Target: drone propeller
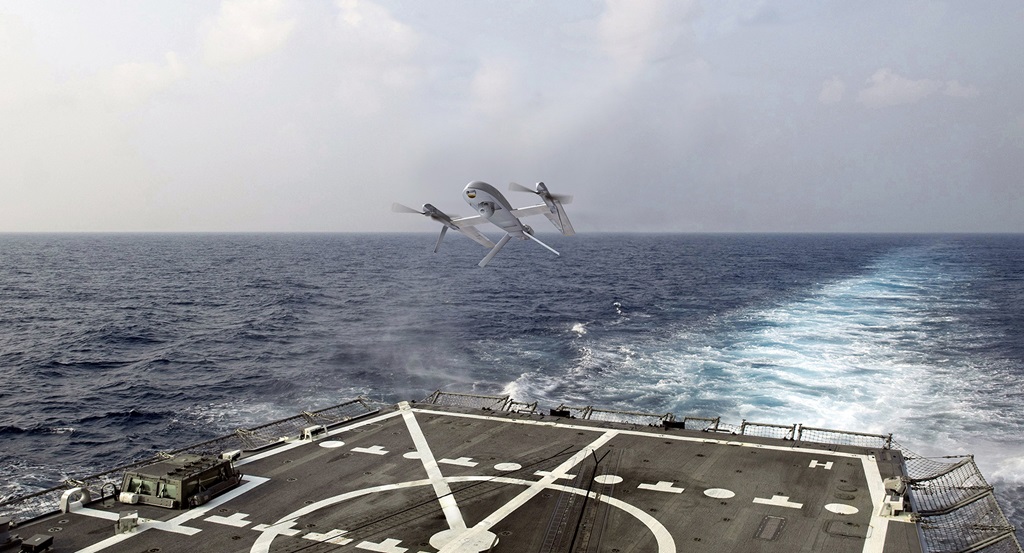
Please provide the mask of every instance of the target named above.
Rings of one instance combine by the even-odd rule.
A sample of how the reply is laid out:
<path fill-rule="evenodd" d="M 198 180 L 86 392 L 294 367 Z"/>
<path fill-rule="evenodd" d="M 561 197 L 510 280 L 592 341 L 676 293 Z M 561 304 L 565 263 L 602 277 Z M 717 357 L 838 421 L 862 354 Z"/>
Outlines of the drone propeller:
<path fill-rule="evenodd" d="M 525 192 L 534 194 L 544 198 L 556 200 L 563 204 L 571 203 L 573 196 L 569 195 L 562 195 L 549 193 L 546 188 L 541 188 L 541 190 L 537 190 L 529 188 L 514 182 L 511 182 L 509 189 L 513 191 Z"/>
<path fill-rule="evenodd" d="M 417 214 L 426 215 L 427 213 L 423 211 L 417 210 L 401 204 L 397 203 L 393 203 L 390 209 L 394 212 L 401 213 L 413 213 Z"/>

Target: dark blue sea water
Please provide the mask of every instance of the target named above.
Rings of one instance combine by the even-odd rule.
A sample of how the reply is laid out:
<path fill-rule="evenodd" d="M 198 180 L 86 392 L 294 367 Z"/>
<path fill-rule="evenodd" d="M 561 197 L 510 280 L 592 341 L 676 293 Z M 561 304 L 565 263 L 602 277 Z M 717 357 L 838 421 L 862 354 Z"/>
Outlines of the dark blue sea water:
<path fill-rule="evenodd" d="M 839 235 L 590 235 L 545 237 L 563 255 L 558 258 L 529 242 L 509 244 L 486 270 L 475 266 L 486 250 L 460 236 L 449 237 L 438 255 L 431 254 L 435 236 L 347 234 L 47 235 L 0 235 L 0 496 L 20 495 L 145 456 L 363 394 L 386 401 L 423 398 L 435 389 L 501 394 L 551 407 L 561 403 L 765 422 L 892 433 L 900 444 L 925 456 L 973 453 L 1012 520 L 1024 527 L 1024 236 Z"/>

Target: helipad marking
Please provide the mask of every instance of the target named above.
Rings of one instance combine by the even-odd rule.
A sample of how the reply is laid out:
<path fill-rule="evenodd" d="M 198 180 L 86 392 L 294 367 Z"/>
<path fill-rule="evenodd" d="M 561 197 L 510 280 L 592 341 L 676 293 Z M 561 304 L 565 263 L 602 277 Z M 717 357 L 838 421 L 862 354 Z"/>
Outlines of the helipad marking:
<path fill-rule="evenodd" d="M 452 459 L 442 458 L 437 462 L 440 463 L 466 467 L 474 467 L 478 465 L 478 463 L 473 461 L 470 457 L 461 457 L 457 459 Z"/>
<path fill-rule="evenodd" d="M 599 484 L 610 485 L 621 483 L 624 479 L 622 477 L 615 475 L 600 475 L 596 477 L 595 476 L 594 481 Z"/>
<path fill-rule="evenodd" d="M 355 452 L 371 454 L 376 455 L 385 455 L 390 452 L 380 445 L 375 445 L 368 448 L 360 447 L 356 447 L 352 448 L 352 451 Z"/>
<path fill-rule="evenodd" d="M 337 440 L 327 440 L 319 442 L 319 446 L 325 448 L 336 448 L 344 446 L 345 442 Z"/>
<path fill-rule="evenodd" d="M 364 541 L 354 547 L 361 549 L 378 552 L 379 553 L 403 553 L 409 549 L 396 546 L 401 543 L 401 540 L 393 539 L 389 538 L 379 543 L 373 543 L 368 541 Z"/>
<path fill-rule="evenodd" d="M 799 509 L 803 507 L 803 503 L 797 503 L 789 501 L 789 496 L 773 495 L 773 497 L 769 499 L 759 498 L 754 498 L 752 503 L 784 507 L 788 508 Z"/>
<path fill-rule="evenodd" d="M 871 529 L 862 549 L 863 553 L 879 553 L 883 551 L 888 525 L 891 519 L 880 516 L 879 512 L 884 498 L 884 487 L 874 456 L 840 451 L 823 451 L 819 449 L 751 443 L 742 445 L 741 447 L 779 451 L 808 453 L 818 456 L 826 456 L 860 460 L 868 482 L 873 508 L 871 519 Z M 509 419 L 479 414 L 436 411 L 425 408 L 415 408 L 414 411 L 426 414 L 439 414 L 447 416 L 545 427 L 572 429 L 582 432 L 603 432 L 602 428 L 579 425 L 558 421 L 522 419 Z M 720 445 L 726 445 L 726 441 L 664 433 L 654 433 L 631 430 L 618 430 L 620 434 L 641 437 Z M 394 416 L 393 411 L 363 424 Z M 673 549 L 665 551 L 674 551 L 674 541 Z"/>
<path fill-rule="evenodd" d="M 493 532 L 475 532 L 472 542 L 463 543 L 459 553 L 479 553 L 492 551 L 494 546 L 499 542 L 498 538 Z M 439 550 L 452 541 L 458 538 L 464 533 L 468 532 L 468 530 L 460 530 L 458 531 L 449 529 L 436 533 L 430 537 L 429 541 L 430 545 Z"/>
<path fill-rule="evenodd" d="M 655 491 L 673 493 L 677 494 L 681 493 L 686 489 L 682 488 L 678 488 L 674 487 L 674 483 L 669 481 L 660 481 L 656 484 L 641 483 L 637 486 L 640 489 Z"/>
<path fill-rule="evenodd" d="M 499 463 L 493 466 L 495 469 L 501 471 L 516 471 L 521 469 L 522 465 L 515 463 L 509 462 L 511 463 Z"/>
<path fill-rule="evenodd" d="M 556 472 L 539 470 L 534 472 L 534 475 L 544 477 L 551 477 L 555 479 L 574 479 L 577 475 L 564 473 L 560 474 L 554 473 Z"/>
<path fill-rule="evenodd" d="M 462 551 L 464 546 L 478 542 L 480 534 L 489 533 L 491 528 L 533 498 L 559 478 L 565 478 L 566 472 L 576 466 L 617 435 L 617 431 L 606 430 L 601 436 L 569 458 L 540 480 L 534 483 L 507 503 L 493 512 L 467 531 L 440 549 L 438 553 L 453 553 Z"/>
<path fill-rule="evenodd" d="M 404 454 L 403 453 L 403 458 L 413 460 L 417 460 L 421 459 L 421 456 L 419 452 L 413 451 L 412 452 L 408 452 Z"/>
<path fill-rule="evenodd" d="M 334 529 L 326 533 L 310 532 L 301 537 L 314 541 L 339 545 L 345 545 L 353 541 L 352 539 L 341 537 L 349 531 Z"/>
<path fill-rule="evenodd" d="M 253 522 L 251 521 L 245 520 L 249 515 L 245 513 L 238 512 L 226 517 L 218 515 L 213 515 L 203 520 L 218 524 L 241 528 L 247 526 Z"/>
<path fill-rule="evenodd" d="M 826 470 L 831 470 L 834 463 L 830 461 L 822 463 L 816 460 L 811 460 L 808 468 L 814 469 L 815 468 L 822 467 Z"/>
<path fill-rule="evenodd" d="M 280 521 L 270 525 L 260 524 L 253 527 L 252 530 L 258 531 L 264 533 L 277 534 L 289 536 L 294 536 L 300 532 L 300 530 L 292 528 L 297 524 L 293 519 L 288 521 Z"/>
<path fill-rule="evenodd" d="M 878 553 L 882 551 L 889 520 L 877 513 L 884 498 L 883 487 L 874 456 L 840 451 L 828 451 L 799 447 L 744 443 L 741 447 L 792 452 L 803 452 L 817 455 L 860 460 L 869 482 L 873 507 L 870 530 L 863 549 L 863 553 Z M 512 419 L 483 415 L 437 411 L 419 407 L 411 409 L 407 403 L 404 409 L 426 414 L 441 414 L 445 416 L 557 428 L 573 429 L 583 432 L 602 432 L 606 429 L 565 423 L 560 421 L 542 421 L 526 419 Z M 633 430 L 617 430 L 618 434 L 699 443 L 726 445 L 726 441 L 691 437 L 668 433 L 655 433 Z M 330 431 L 327 435 L 331 436 L 367 425 L 373 425 L 400 415 L 403 411 L 394 411 L 362 420 L 355 424 Z M 239 461 L 235 465 L 244 464 L 284 452 L 310 442 L 294 442 Z M 101 550 L 137 534 L 119 534 L 81 552 L 86 553 Z M 397 486 L 384 486 L 361 491 L 353 496 L 415 485 L 425 485 L 430 482 L 420 480 L 418 484 L 403 483 Z M 675 551 L 674 542 L 665 530 L 666 537 L 658 539 L 659 552 Z M 252 549 L 253 553 L 268 550 L 273 537 L 265 534 L 269 539 L 258 538 Z M 479 477 L 475 480 L 493 480 L 497 481 L 512 480 L 501 477 Z M 600 500 L 618 506 L 619 501 L 601 496 Z M 635 517 L 652 518 L 641 511 Z M 446 480 L 453 482 L 467 480 L 452 477 Z M 632 513 L 628 504 L 622 508 Z M 345 499 L 332 498 L 331 503 Z M 525 485 L 531 481 L 520 481 Z M 559 488 L 556 484 L 549 488 Z"/>
<path fill-rule="evenodd" d="M 658 546 L 658 553 L 676 553 L 675 541 L 661 522 L 641 509 L 612 497 L 563 485 L 551 484 L 547 488 L 586 496 L 605 503 L 622 510 L 642 522 L 655 536 Z M 377 486 L 348 492 L 318 501 L 286 515 L 279 522 L 296 520 L 301 517 L 336 504 L 375 493 L 431 485 L 431 480 L 418 480 Z M 536 481 L 498 476 L 459 476 L 445 478 L 446 482 L 452 483 L 473 482 L 490 482 L 530 486 L 536 486 Z M 250 553 L 268 553 L 276 534 L 264 533 L 258 538 L 250 549 Z M 126 536 L 122 534 L 114 537 Z"/>

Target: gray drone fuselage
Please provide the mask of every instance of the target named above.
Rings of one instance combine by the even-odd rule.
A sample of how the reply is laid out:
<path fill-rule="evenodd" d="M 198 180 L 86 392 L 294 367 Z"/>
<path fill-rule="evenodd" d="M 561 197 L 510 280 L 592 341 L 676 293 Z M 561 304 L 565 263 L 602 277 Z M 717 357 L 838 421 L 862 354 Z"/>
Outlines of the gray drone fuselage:
<path fill-rule="evenodd" d="M 463 192 L 463 199 L 479 214 L 490 222 L 503 229 L 507 234 L 520 239 L 527 239 L 527 234 L 533 234 L 532 229 L 520 221 L 518 217 L 514 215 L 512 206 L 503 195 L 493 186 L 481 181 L 473 181 L 466 186 Z"/>

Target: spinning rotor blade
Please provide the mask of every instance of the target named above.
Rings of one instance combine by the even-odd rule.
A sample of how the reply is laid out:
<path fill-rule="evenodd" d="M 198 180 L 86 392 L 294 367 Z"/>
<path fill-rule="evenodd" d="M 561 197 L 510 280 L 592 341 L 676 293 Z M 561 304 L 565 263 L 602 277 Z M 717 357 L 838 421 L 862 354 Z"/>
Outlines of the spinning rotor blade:
<path fill-rule="evenodd" d="M 401 213 L 413 213 L 418 214 L 425 215 L 426 213 L 422 211 L 414 209 L 398 203 L 393 203 L 390 209 L 394 212 Z"/>
<path fill-rule="evenodd" d="M 523 192 L 532 193 L 536 194 L 536 191 L 514 182 L 511 182 L 509 189 L 512 191 L 516 191 Z"/>
<path fill-rule="evenodd" d="M 564 204 L 572 203 L 573 196 L 567 195 L 553 194 L 549 192 L 543 193 L 529 188 L 514 182 L 511 182 L 509 188 L 511 191 L 528 192 L 540 196 L 541 198 L 545 198 L 556 200 Z"/>

